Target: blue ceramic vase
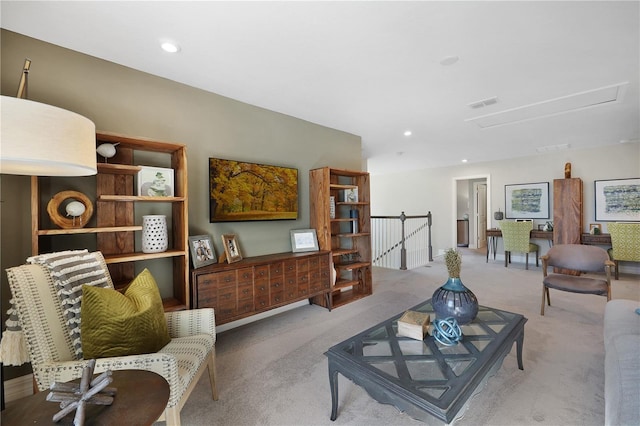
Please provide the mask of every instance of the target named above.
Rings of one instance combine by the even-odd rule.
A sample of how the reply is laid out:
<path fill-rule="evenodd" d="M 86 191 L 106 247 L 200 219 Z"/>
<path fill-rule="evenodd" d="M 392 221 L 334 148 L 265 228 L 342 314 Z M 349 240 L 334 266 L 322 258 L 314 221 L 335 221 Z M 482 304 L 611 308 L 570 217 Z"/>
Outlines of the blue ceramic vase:
<path fill-rule="evenodd" d="M 433 293 L 431 302 L 437 319 L 443 319 L 451 317 L 455 318 L 459 325 L 469 324 L 476 316 L 478 312 L 478 302 L 476 297 L 472 291 L 465 287 L 459 278 L 452 278 L 450 277 L 444 285 L 439 288 Z"/>

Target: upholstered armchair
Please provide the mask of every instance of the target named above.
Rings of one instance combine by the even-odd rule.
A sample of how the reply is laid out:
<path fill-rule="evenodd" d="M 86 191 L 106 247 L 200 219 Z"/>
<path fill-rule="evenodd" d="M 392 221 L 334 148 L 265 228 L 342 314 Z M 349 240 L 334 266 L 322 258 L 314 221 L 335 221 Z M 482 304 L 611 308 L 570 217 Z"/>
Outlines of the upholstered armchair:
<path fill-rule="evenodd" d="M 619 261 L 626 261 L 640 262 L 640 223 L 617 223 L 613 222 L 606 225 L 611 236 L 612 247 L 609 251 L 610 256 L 615 265 L 615 279 L 619 280 Z"/>
<path fill-rule="evenodd" d="M 499 224 L 502 234 L 505 256 L 505 266 L 506 268 L 511 261 L 511 253 L 514 252 L 525 253 L 525 269 L 528 269 L 528 263 L 529 253 L 535 252 L 536 262 L 536 266 L 539 266 L 538 256 L 539 254 L 539 245 L 530 242 L 530 234 L 533 227 L 533 222 L 531 221 L 516 222 L 512 221 L 500 221 Z"/>
<path fill-rule="evenodd" d="M 64 316 L 51 273 L 45 266 L 38 264 L 29 264 L 6 269 L 14 305 L 26 342 L 38 391 L 48 390 L 53 382 L 64 382 L 79 378 L 88 360 L 78 359 L 70 334 L 70 329 Z M 155 372 L 166 379 L 170 388 L 170 396 L 164 413 L 159 420 L 166 421 L 168 425 L 180 425 L 180 411 L 202 375 L 208 370 L 213 400 L 218 398 L 215 381 L 215 319 L 213 309 L 198 309 L 164 313 L 171 342 L 155 353 L 96 359 L 95 373 L 111 370 L 140 369 Z M 106 272 L 108 282 L 105 287 L 114 288 L 101 253 L 95 253 L 97 260 Z"/>
<path fill-rule="evenodd" d="M 606 296 L 607 301 L 611 300 L 611 282 L 610 277 L 613 264 L 605 250 L 596 246 L 576 244 L 556 244 L 545 255 L 541 256 L 543 276 L 541 315 L 544 315 L 545 301 L 551 307 L 549 291 L 550 288 L 557 290 L 582 294 L 590 294 Z M 593 277 L 570 275 L 559 273 L 548 274 L 549 267 L 595 273 L 604 271 L 604 277 Z"/>

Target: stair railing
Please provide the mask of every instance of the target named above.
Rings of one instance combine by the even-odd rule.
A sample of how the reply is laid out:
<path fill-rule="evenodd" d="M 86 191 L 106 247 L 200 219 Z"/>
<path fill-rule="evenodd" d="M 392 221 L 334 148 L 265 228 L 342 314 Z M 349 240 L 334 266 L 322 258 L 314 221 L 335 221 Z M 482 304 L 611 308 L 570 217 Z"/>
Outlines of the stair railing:
<path fill-rule="evenodd" d="M 406 216 L 403 211 L 400 216 L 371 216 L 372 260 L 373 265 L 383 267 L 403 270 L 416 268 L 427 264 L 433 261 L 431 239 L 432 216 L 430 211 L 427 215 Z"/>

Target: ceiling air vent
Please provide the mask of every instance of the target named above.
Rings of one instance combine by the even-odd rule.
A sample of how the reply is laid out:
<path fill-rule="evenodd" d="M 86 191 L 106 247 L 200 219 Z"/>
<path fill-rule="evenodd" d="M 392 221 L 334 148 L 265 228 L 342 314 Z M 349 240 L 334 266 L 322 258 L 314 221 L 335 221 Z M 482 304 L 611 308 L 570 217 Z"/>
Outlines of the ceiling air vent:
<path fill-rule="evenodd" d="M 473 109 L 477 109 L 482 108 L 486 106 L 492 105 L 497 103 L 497 96 L 493 96 L 495 97 L 492 97 L 469 103 L 468 106 Z"/>
<path fill-rule="evenodd" d="M 600 88 L 572 94 L 527 105 L 484 115 L 464 120 L 467 122 L 475 122 L 480 128 L 485 128 L 515 123 L 572 112 L 583 110 L 589 108 L 620 102 L 623 97 L 628 81 Z"/>
<path fill-rule="evenodd" d="M 570 144 L 566 143 L 563 144 L 553 145 L 537 147 L 536 150 L 539 153 L 543 153 L 556 151 L 560 151 L 567 150 L 570 148 Z"/>

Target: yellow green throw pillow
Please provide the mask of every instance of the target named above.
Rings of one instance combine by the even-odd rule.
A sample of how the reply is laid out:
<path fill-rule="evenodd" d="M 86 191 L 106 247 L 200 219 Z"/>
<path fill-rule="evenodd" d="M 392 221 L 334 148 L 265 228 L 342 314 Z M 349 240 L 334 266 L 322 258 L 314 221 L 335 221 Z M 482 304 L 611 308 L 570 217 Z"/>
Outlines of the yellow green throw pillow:
<path fill-rule="evenodd" d="M 130 283 L 123 294 L 113 289 L 82 285 L 83 292 L 81 310 L 81 338 L 84 359 L 111 357 L 157 352 L 170 341 L 161 298 L 155 279 L 146 268 Z"/>

